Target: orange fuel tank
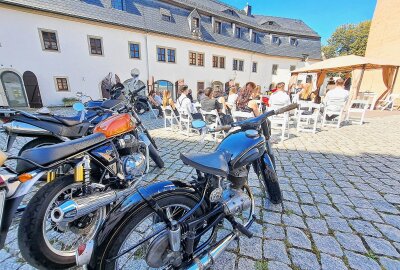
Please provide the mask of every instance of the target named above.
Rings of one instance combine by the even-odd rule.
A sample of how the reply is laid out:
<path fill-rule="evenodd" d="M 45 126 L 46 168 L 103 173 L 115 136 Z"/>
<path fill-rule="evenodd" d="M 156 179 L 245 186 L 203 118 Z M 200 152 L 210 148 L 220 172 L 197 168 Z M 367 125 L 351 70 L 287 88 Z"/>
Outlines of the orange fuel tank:
<path fill-rule="evenodd" d="M 136 125 L 132 118 L 131 117 L 128 113 L 123 113 L 125 114 L 121 114 L 113 116 L 104 120 L 95 126 L 93 133 L 102 133 L 108 138 L 116 136 L 125 133 L 129 132 L 135 129 Z"/>

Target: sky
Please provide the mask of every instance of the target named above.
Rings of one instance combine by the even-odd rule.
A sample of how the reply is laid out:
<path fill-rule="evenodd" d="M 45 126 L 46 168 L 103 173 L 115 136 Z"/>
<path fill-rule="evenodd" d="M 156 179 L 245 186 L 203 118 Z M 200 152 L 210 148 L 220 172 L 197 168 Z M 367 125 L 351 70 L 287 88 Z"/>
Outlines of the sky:
<path fill-rule="evenodd" d="M 363 21 L 372 19 L 376 3 L 376 0 L 221 0 L 221 1 L 238 8 L 243 9 L 247 2 L 251 5 L 253 14 L 276 16 L 303 20 L 308 25 L 321 36 L 322 44 L 326 44 L 327 39 L 330 37 L 337 27 L 343 24 L 354 23 L 358 23 Z"/>

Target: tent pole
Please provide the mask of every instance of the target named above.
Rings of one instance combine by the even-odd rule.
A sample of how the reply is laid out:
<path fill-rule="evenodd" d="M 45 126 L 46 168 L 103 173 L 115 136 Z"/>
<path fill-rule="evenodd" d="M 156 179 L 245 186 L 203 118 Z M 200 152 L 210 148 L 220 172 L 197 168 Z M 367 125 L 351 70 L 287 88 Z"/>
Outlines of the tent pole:
<path fill-rule="evenodd" d="M 396 84 L 398 74 L 399 68 L 399 66 L 397 66 L 395 74 L 393 81 L 392 87 L 390 93 L 388 94 L 391 94 L 394 90 L 394 88 Z"/>

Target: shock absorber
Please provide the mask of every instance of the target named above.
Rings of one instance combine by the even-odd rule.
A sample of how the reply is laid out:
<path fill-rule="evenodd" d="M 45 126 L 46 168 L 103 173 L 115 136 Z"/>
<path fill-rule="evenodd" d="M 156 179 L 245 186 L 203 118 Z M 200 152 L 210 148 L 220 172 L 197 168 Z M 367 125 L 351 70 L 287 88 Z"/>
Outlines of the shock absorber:
<path fill-rule="evenodd" d="M 75 166 L 74 171 L 74 178 L 75 182 L 85 182 L 86 184 L 89 183 L 90 179 L 90 174 L 91 168 L 90 163 L 90 159 L 88 155 L 85 155 L 81 161 Z"/>

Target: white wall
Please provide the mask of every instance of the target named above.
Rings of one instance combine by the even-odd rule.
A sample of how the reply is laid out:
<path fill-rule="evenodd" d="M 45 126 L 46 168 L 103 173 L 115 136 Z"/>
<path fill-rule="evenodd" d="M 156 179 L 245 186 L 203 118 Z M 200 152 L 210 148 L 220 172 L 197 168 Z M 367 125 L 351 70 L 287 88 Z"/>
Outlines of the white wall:
<path fill-rule="evenodd" d="M 249 80 L 264 87 L 269 85 L 272 81 L 276 82 L 283 81 L 288 82 L 290 75 L 289 68 L 291 64 L 301 67 L 305 64 L 298 59 L 271 57 L 244 51 L 214 46 L 207 44 L 153 34 L 145 34 L 137 31 L 111 27 L 74 20 L 70 20 L 31 13 L 0 7 L 0 68 L 13 68 L 22 73 L 28 70 L 32 71 L 37 76 L 44 105 L 56 105 L 61 104 L 61 98 L 75 96 L 75 92 L 82 91 L 97 99 L 100 95 L 100 81 L 110 72 L 118 74 L 122 80 L 130 78 L 130 70 L 137 67 L 141 72 L 141 79 L 146 82 L 150 74 L 156 80 L 167 80 L 173 83 L 180 79 L 185 79 L 185 83 L 196 92 L 197 86 L 197 81 L 204 81 L 206 87 L 210 85 L 212 81 L 220 81 L 224 83 L 233 78 L 242 85 Z M 39 28 L 56 30 L 58 35 L 60 52 L 43 51 L 40 42 Z M 162 46 L 176 48 L 176 64 L 164 63 L 157 62 L 156 46 Z M 104 56 L 93 56 L 89 54 L 87 35 L 100 36 L 103 40 Z M 189 66 L 189 50 L 205 53 L 205 67 Z M 68 76 L 71 92 L 57 92 L 54 80 L 54 76 Z M 141 46 L 141 60 L 130 59 L 128 53 L 128 41 L 140 42 Z M 225 69 L 218 69 L 212 68 L 212 55 L 226 56 Z M 244 72 L 237 71 L 236 76 L 232 68 L 233 58 L 244 60 Z M 272 76 L 271 71 L 273 63 L 279 65 L 278 75 Z M 252 61 L 258 62 L 258 73 L 252 73 L 251 69 Z M 147 66 L 146 35 L 148 52 L 149 57 Z"/>

